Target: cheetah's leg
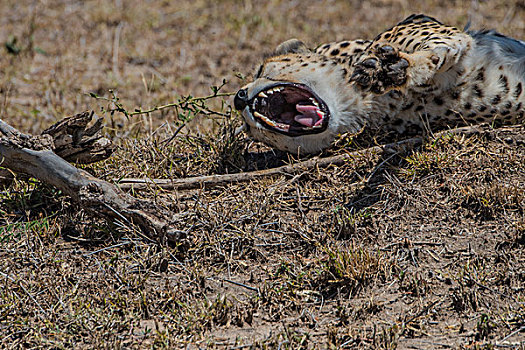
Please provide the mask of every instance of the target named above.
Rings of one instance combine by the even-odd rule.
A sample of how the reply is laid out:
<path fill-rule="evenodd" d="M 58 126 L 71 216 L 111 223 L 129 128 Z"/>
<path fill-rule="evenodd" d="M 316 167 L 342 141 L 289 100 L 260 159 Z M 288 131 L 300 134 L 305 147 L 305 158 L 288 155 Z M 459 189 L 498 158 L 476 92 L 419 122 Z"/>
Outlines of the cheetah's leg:
<path fill-rule="evenodd" d="M 428 86 L 436 74 L 447 71 L 456 65 L 470 47 L 472 39 L 468 34 L 453 27 L 446 26 L 428 16 L 416 15 L 408 18 L 388 31 L 378 36 L 355 65 L 352 79 L 364 89 L 380 94 L 384 93 L 392 89 L 411 89 L 415 90 Z"/>

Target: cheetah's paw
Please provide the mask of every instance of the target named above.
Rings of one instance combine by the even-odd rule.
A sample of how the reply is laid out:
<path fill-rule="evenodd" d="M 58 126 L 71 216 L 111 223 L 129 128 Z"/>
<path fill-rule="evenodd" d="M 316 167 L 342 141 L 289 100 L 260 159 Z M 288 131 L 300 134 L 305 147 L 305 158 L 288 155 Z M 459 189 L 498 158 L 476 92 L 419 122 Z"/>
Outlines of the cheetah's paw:
<path fill-rule="evenodd" d="M 368 55 L 363 56 L 355 65 L 355 69 L 351 79 L 363 88 L 378 94 L 382 94 L 391 89 L 402 85 L 407 81 L 407 69 L 409 65 L 408 61 L 400 55 L 398 50 L 388 44 L 375 46 Z"/>

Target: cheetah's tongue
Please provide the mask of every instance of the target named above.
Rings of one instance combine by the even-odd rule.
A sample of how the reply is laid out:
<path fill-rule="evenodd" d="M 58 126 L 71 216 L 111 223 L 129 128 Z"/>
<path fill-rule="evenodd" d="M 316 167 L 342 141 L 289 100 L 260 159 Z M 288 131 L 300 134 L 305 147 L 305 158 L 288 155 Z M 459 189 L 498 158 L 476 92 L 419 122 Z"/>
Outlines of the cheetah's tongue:
<path fill-rule="evenodd" d="M 301 105 L 297 104 L 296 109 L 300 114 L 296 115 L 294 118 L 295 121 L 305 126 L 309 127 L 313 127 L 319 125 L 322 121 L 322 115 L 319 115 L 320 111 L 318 107 L 310 105 Z"/>

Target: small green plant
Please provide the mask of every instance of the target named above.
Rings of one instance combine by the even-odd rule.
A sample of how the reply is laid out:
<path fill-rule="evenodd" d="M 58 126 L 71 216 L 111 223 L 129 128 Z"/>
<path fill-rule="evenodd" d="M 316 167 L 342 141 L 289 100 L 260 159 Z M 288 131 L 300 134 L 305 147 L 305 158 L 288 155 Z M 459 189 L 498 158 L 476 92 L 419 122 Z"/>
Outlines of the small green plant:
<path fill-rule="evenodd" d="M 328 246 L 323 248 L 326 256 L 323 260 L 323 266 L 320 272 L 319 281 L 325 293 L 330 294 L 337 290 L 346 294 L 353 295 L 366 286 L 372 280 L 386 278 L 388 269 L 386 261 L 380 252 L 371 252 L 362 248 L 353 246 L 340 249 Z"/>
<path fill-rule="evenodd" d="M 108 113 L 112 118 L 116 113 L 120 113 L 130 120 L 138 116 L 160 112 L 170 109 L 174 111 L 175 119 L 175 130 L 168 133 L 155 131 L 147 138 L 124 138 L 121 142 L 128 151 L 122 169 L 128 168 L 130 172 L 127 176 L 137 176 L 151 178 L 175 178 L 195 175 L 233 173 L 244 170 L 246 166 L 245 155 L 245 142 L 237 135 L 238 121 L 234 116 L 234 112 L 223 98 L 233 94 L 228 92 L 222 92 L 228 81 L 224 80 L 220 86 L 211 86 L 211 94 L 204 97 L 182 96 L 175 102 L 145 109 L 136 108 L 132 111 L 128 110 L 115 90 L 109 90 L 110 97 L 102 96 L 90 91 L 89 96 L 97 100 L 106 101 L 107 105 L 101 108 L 102 113 Z M 196 116 L 204 116 L 218 126 L 212 135 L 181 132 Z M 189 168 L 199 169 L 197 173 L 188 173 Z M 115 156 L 105 163 L 119 161 Z M 189 150 L 190 154 L 186 154 L 180 150 Z"/>
<path fill-rule="evenodd" d="M 53 215 L 39 219 L 26 222 L 14 223 L 3 226 L 0 226 L 0 243 L 8 243 L 9 241 L 19 239 L 23 232 L 30 232 L 35 234 L 42 235 L 49 231 L 52 225 L 51 219 L 57 215 L 53 213 Z"/>
<path fill-rule="evenodd" d="M 494 324 L 491 319 L 491 318 L 488 314 L 484 313 L 480 316 L 476 326 L 476 330 L 475 339 L 478 340 L 483 340 L 488 338 L 494 328 Z"/>
<path fill-rule="evenodd" d="M 410 156 L 406 158 L 409 168 L 401 170 L 401 174 L 408 178 L 415 176 L 423 176 L 429 174 L 434 173 L 438 170 L 442 169 L 447 166 L 450 162 L 450 156 L 445 152 L 441 152 L 438 150 L 424 150 L 422 151 L 418 151 L 414 153 Z"/>
<path fill-rule="evenodd" d="M 5 48 L 8 54 L 16 56 L 20 55 L 22 53 L 28 53 L 32 56 L 35 52 L 42 54 L 47 54 L 42 48 L 35 46 L 34 39 L 34 34 L 37 28 L 36 21 L 37 11 L 33 10 L 27 20 L 25 24 L 26 27 L 20 38 L 15 35 L 10 35 L 4 45 Z"/>
<path fill-rule="evenodd" d="M 368 208 L 355 212 L 345 206 L 336 206 L 333 210 L 333 225 L 331 225 L 331 232 L 334 237 L 340 239 L 348 238 L 349 237 L 356 233 L 358 225 L 369 220 L 373 217 L 374 213 L 373 209 Z"/>
<path fill-rule="evenodd" d="M 108 106 L 100 111 L 106 112 L 112 115 L 116 112 L 124 114 L 127 118 L 139 115 L 147 114 L 168 109 L 174 109 L 176 114 L 181 121 L 186 122 L 199 114 L 212 115 L 226 117 L 230 116 L 222 111 L 225 108 L 219 111 L 211 109 L 206 103 L 206 101 L 217 98 L 230 96 L 234 94 L 229 92 L 220 92 L 228 82 L 224 79 L 221 85 L 217 86 L 211 86 L 212 94 L 203 97 L 181 96 L 178 101 L 145 109 L 139 108 L 135 108 L 133 112 L 128 111 L 120 100 L 115 90 L 109 89 L 110 97 L 100 96 L 92 91 L 88 93 L 93 99 L 108 101 Z"/>
<path fill-rule="evenodd" d="M 5 44 L 5 47 L 8 53 L 12 55 L 19 55 L 22 50 L 21 46 L 19 45 L 18 38 L 15 36 L 10 36 L 8 40 Z"/>

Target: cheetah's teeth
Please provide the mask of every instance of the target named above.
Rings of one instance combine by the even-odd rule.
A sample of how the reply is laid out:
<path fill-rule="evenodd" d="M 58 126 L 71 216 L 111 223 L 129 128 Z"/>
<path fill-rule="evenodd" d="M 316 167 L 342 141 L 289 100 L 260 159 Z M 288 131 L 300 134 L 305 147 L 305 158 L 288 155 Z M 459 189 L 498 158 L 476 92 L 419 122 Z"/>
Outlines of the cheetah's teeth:
<path fill-rule="evenodd" d="M 259 118 L 263 120 L 264 122 L 273 127 L 277 126 L 276 125 L 273 121 L 262 114 L 258 112 L 254 112 L 254 115 Z"/>
<path fill-rule="evenodd" d="M 263 119 L 267 119 L 264 115 L 256 111 L 254 113 L 255 116 Z"/>
<path fill-rule="evenodd" d="M 290 128 L 290 126 L 285 124 L 275 122 L 270 119 L 262 114 L 256 111 L 254 112 L 254 116 L 258 117 L 260 119 L 267 124 L 271 126 L 287 132 Z"/>
<path fill-rule="evenodd" d="M 323 128 L 326 120 L 326 112 L 323 111 L 324 104 L 311 95 L 309 96 L 304 93 L 297 93 L 292 90 L 288 92 L 285 87 L 275 86 L 268 89 L 259 91 L 253 101 L 251 108 L 252 115 L 257 121 L 265 126 L 284 132 L 300 132 L 300 130 L 311 130 Z M 288 103 L 289 107 L 284 106 L 280 108 L 271 109 L 274 104 L 279 105 L 284 103 Z M 288 110 L 292 104 L 295 104 L 295 111 Z M 271 96 L 277 92 L 278 98 Z"/>
<path fill-rule="evenodd" d="M 275 92 L 279 92 L 283 90 L 285 88 L 280 87 L 276 87 L 271 89 L 266 90 L 266 93 L 269 94 L 273 94 Z"/>

